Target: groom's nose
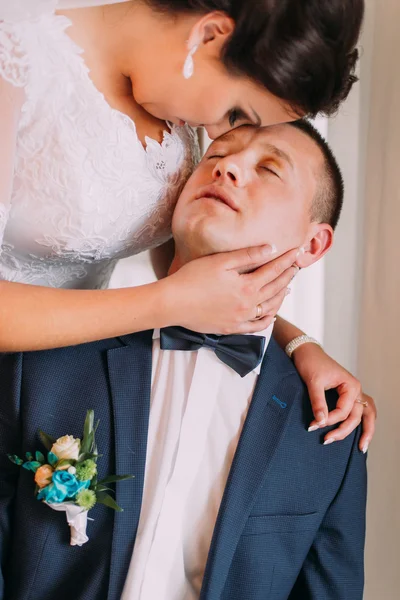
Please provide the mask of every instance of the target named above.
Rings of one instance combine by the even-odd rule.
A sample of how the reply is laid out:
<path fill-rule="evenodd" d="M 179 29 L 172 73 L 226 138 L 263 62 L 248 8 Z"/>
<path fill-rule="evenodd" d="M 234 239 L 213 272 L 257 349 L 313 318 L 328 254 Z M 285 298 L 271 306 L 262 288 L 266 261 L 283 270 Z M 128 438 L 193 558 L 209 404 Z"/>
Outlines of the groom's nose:
<path fill-rule="evenodd" d="M 215 180 L 228 181 L 238 187 L 243 187 L 246 185 L 248 177 L 247 170 L 244 164 L 241 164 L 239 157 L 227 156 L 220 159 L 215 166 L 213 172 L 213 179 Z"/>

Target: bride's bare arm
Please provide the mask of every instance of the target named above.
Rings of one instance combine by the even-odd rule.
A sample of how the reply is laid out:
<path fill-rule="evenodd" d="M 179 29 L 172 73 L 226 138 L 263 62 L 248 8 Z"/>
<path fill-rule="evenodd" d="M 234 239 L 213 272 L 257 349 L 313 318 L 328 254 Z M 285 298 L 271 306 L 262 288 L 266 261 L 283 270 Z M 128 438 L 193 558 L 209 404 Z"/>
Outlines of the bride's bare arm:
<path fill-rule="evenodd" d="M 283 300 L 287 287 L 296 269 L 292 267 L 297 250 L 289 252 L 248 274 L 239 274 L 271 259 L 270 246 L 247 249 L 198 259 L 186 265 L 174 274 L 157 282 L 139 287 L 108 290 L 64 290 L 0 281 L 0 351 L 25 351 L 67 346 L 169 325 L 182 325 L 202 332 L 229 333 L 255 332 L 264 329 L 272 320 Z M 264 319 L 252 321 L 256 315 L 256 305 L 264 302 Z"/>
<path fill-rule="evenodd" d="M 65 290 L 0 281 L 0 351 L 27 351 L 73 345 L 164 325 L 168 312 L 162 290 L 156 291 L 154 284 L 139 287 L 114 290 Z M 156 299 L 164 299 L 161 306 Z"/>
<path fill-rule="evenodd" d="M 274 337 L 281 348 L 283 349 L 295 338 L 304 334 L 304 332 L 291 323 L 285 320 L 281 317 L 277 316 L 277 318 L 274 329 Z"/>

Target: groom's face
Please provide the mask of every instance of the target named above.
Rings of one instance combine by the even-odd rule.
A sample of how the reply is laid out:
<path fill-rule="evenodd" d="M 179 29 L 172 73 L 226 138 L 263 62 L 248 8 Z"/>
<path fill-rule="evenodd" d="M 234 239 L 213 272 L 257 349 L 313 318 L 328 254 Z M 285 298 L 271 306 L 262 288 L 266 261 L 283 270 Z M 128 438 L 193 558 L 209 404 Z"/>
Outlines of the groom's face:
<path fill-rule="evenodd" d="M 279 254 L 298 246 L 302 246 L 306 239 L 311 225 L 311 205 L 317 190 L 319 175 L 323 166 L 323 155 L 316 143 L 300 130 L 288 125 L 280 125 L 261 129 L 247 126 L 239 128 L 214 141 L 184 188 L 175 210 L 172 227 L 178 253 L 187 261 L 200 256 L 270 243 L 277 246 Z"/>

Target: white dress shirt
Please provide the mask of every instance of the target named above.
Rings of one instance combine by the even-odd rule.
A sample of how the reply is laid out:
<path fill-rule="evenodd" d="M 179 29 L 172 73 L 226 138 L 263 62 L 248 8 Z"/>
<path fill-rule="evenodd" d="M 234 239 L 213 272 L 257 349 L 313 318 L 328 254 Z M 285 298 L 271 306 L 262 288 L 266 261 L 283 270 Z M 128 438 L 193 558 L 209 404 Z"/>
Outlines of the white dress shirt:
<path fill-rule="evenodd" d="M 260 370 L 260 366 L 243 378 L 217 358 L 214 352 L 205 348 L 195 352 L 160 350 L 159 330 L 155 330 L 153 340 L 152 384 L 147 454 L 142 507 L 135 546 L 123 593 L 122 600 L 198 600 L 213 532 L 230 469 Z M 266 336 L 266 348 L 272 334 L 272 326 L 258 335 Z"/>

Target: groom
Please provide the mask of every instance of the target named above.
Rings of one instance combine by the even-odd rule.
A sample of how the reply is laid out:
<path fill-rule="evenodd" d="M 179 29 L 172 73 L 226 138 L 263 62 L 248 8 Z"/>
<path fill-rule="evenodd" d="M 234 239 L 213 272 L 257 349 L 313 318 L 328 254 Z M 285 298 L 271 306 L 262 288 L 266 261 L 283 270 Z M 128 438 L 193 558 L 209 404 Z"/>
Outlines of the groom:
<path fill-rule="evenodd" d="M 306 432 L 313 415 L 307 392 L 293 364 L 271 337 L 272 327 L 256 336 L 204 336 L 179 328 L 166 328 L 64 349 L 0 356 L 0 458 L 1 598 L 5 600 L 281 600 L 361 600 L 363 588 L 363 555 L 365 528 L 366 470 L 365 456 L 357 449 L 358 430 L 341 442 L 324 448 L 322 432 Z M 341 208 L 343 192 L 339 169 L 327 145 L 309 124 L 302 122 L 261 129 L 242 127 L 215 140 L 181 194 L 172 222 L 177 251 L 170 272 L 199 256 L 265 243 L 276 244 L 279 253 L 301 246 L 297 266 L 304 268 L 321 258 L 330 247 Z M 100 423 L 96 436 L 100 454 L 99 473 L 132 473 L 135 479 L 117 484 L 116 499 L 125 512 L 114 516 L 103 506 L 95 505 L 88 526 L 89 542 L 81 547 L 70 547 L 65 517 L 34 498 L 32 475 L 13 466 L 4 455 L 38 449 L 37 429 L 43 429 L 57 437 L 68 433 L 78 437 L 87 408 L 93 408 Z M 331 410 L 336 404 L 336 392 L 326 393 Z"/>

